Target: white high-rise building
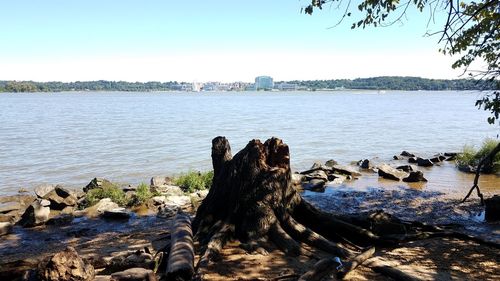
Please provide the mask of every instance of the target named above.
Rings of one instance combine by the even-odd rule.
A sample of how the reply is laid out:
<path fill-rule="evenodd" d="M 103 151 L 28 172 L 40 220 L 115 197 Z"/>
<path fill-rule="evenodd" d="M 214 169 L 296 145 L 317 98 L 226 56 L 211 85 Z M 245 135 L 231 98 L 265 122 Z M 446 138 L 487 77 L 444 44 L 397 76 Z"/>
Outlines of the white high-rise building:
<path fill-rule="evenodd" d="M 274 85 L 273 78 L 269 76 L 259 76 L 255 78 L 255 90 L 269 90 L 273 89 Z"/>

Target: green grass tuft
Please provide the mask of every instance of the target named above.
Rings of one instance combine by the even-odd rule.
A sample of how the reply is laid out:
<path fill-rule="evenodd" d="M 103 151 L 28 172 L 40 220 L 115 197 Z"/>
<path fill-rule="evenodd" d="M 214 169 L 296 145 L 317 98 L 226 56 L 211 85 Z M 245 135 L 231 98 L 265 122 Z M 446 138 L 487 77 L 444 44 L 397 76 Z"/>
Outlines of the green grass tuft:
<path fill-rule="evenodd" d="M 191 171 L 185 174 L 182 174 L 178 177 L 174 179 L 174 183 L 179 186 L 180 186 L 183 191 L 191 193 L 197 190 L 202 190 L 210 188 L 212 184 L 213 176 L 213 171 L 205 172 L 199 172 Z"/>
<path fill-rule="evenodd" d="M 138 185 L 136 192 L 136 198 L 139 204 L 140 203 L 144 203 L 149 199 L 155 196 L 160 195 L 154 192 L 151 192 L 149 185 L 145 184 L 146 183 L 142 183 Z"/>
<path fill-rule="evenodd" d="M 483 158 L 488 154 L 498 145 L 499 141 L 492 139 L 486 139 L 479 150 L 474 147 L 469 145 L 465 145 L 462 153 L 458 155 L 456 159 L 456 163 L 457 167 L 461 168 L 471 166 L 476 167 Z M 500 152 L 494 158 L 492 164 L 483 167 L 482 170 L 483 173 L 495 173 L 500 172 Z"/>
<path fill-rule="evenodd" d="M 127 202 L 124 191 L 120 188 L 114 184 L 105 182 L 102 187 L 103 188 L 98 188 L 92 189 L 87 192 L 86 197 L 87 207 L 94 205 L 100 200 L 104 198 L 110 198 L 114 202 L 121 206 L 126 206 Z"/>

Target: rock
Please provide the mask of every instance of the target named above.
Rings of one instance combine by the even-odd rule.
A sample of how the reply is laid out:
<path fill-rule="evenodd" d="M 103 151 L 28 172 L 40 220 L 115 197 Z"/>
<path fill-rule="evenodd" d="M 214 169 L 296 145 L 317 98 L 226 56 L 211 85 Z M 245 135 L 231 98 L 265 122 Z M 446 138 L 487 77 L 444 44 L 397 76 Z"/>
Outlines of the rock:
<path fill-rule="evenodd" d="M 304 175 L 297 173 L 293 173 L 291 179 L 292 186 L 293 185 L 301 185 L 302 182 L 306 180 L 305 175 Z"/>
<path fill-rule="evenodd" d="M 203 200 L 208 194 L 209 190 L 202 190 L 200 191 L 199 191 L 192 193 L 189 195 L 191 199 L 191 203 L 193 206 L 195 210 L 201 205 L 201 203 Z"/>
<path fill-rule="evenodd" d="M 324 192 L 325 190 L 325 185 L 326 181 L 319 179 L 311 179 L 310 181 L 302 183 L 302 187 L 307 190 L 318 192 Z"/>
<path fill-rule="evenodd" d="M 54 190 L 55 186 L 54 185 L 44 184 L 42 185 L 38 185 L 40 186 L 35 187 L 34 191 L 38 198 L 42 198 L 47 194 L 53 190 Z"/>
<path fill-rule="evenodd" d="M 445 151 L 444 156 L 450 157 L 454 157 L 458 155 L 458 153 L 454 152 L 446 152 Z"/>
<path fill-rule="evenodd" d="M 400 154 L 401 156 L 410 157 L 415 157 L 415 155 L 406 151 L 402 151 Z"/>
<path fill-rule="evenodd" d="M 18 191 L 18 193 L 22 194 L 23 193 L 29 193 L 29 190 L 25 188 L 21 187 Z"/>
<path fill-rule="evenodd" d="M 403 179 L 404 182 L 427 182 L 427 179 L 424 178 L 424 176 L 423 172 L 419 171 L 411 171 L 408 177 L 404 178 Z"/>
<path fill-rule="evenodd" d="M 408 176 L 408 174 L 407 173 L 396 169 L 386 164 L 383 164 L 378 166 L 378 175 L 382 177 L 387 179 L 399 181 L 404 178 Z"/>
<path fill-rule="evenodd" d="M 126 219 L 130 218 L 130 212 L 126 210 L 128 209 L 122 208 L 113 208 L 115 209 L 105 210 L 101 215 L 102 217 L 108 219 Z"/>
<path fill-rule="evenodd" d="M 11 232 L 13 226 L 12 225 L 10 222 L 0 222 L 0 236 L 6 235 L 7 234 Z"/>
<path fill-rule="evenodd" d="M 346 166 L 338 165 L 334 165 L 332 168 L 335 173 L 337 173 L 345 175 L 349 175 L 355 177 L 363 175 L 359 172 L 350 167 Z"/>
<path fill-rule="evenodd" d="M 425 159 L 418 157 L 417 160 L 417 164 L 418 166 L 429 167 L 433 166 L 435 164 L 429 159 Z"/>
<path fill-rule="evenodd" d="M 184 206 L 191 205 L 191 200 L 189 196 L 181 195 L 183 196 L 170 196 L 166 197 L 165 203 L 166 205 L 182 207 Z"/>
<path fill-rule="evenodd" d="M 404 160 L 405 158 L 401 156 L 395 155 L 393 157 L 394 160 Z"/>
<path fill-rule="evenodd" d="M 329 180 L 328 184 L 334 184 L 332 185 L 341 184 L 347 180 L 347 176 L 335 174 L 330 174 L 329 176 Z"/>
<path fill-rule="evenodd" d="M 92 189 L 98 188 L 102 188 L 104 184 L 105 185 L 111 185 L 113 184 L 109 181 L 103 178 L 95 178 L 91 180 L 91 181 L 88 185 L 83 188 L 83 190 L 85 193 Z"/>
<path fill-rule="evenodd" d="M 94 267 L 90 264 L 84 262 L 73 247 L 68 247 L 63 251 L 58 253 L 51 257 L 44 259 L 38 266 L 38 277 L 44 281 L 89 281 L 94 279 L 95 273 Z"/>
<path fill-rule="evenodd" d="M 59 226 L 71 224 L 74 218 L 74 216 L 69 214 L 61 214 L 49 219 L 46 223 L 48 225 L 54 225 Z"/>
<path fill-rule="evenodd" d="M 446 157 L 445 161 L 455 161 L 457 157 L 458 156 L 451 156 L 447 158 Z"/>
<path fill-rule="evenodd" d="M 416 157 L 410 157 L 408 160 L 409 163 L 417 163 L 417 159 L 419 158 Z"/>
<path fill-rule="evenodd" d="M 168 177 L 158 176 L 154 176 L 156 177 L 152 177 L 150 181 L 150 185 L 153 187 L 159 187 L 168 185 L 172 185 L 172 179 Z"/>
<path fill-rule="evenodd" d="M 50 209 L 49 204 L 50 206 L 50 201 L 42 199 L 37 199 L 28 207 L 22 216 L 18 224 L 24 227 L 31 227 L 43 224 L 49 219 Z"/>
<path fill-rule="evenodd" d="M 135 192 L 137 190 L 137 186 L 127 185 L 126 186 L 122 186 L 121 189 L 125 192 Z"/>
<path fill-rule="evenodd" d="M 110 198 L 104 198 L 99 201 L 99 202 L 92 206 L 85 209 L 84 211 L 88 217 L 95 217 L 100 215 L 106 211 L 107 210 L 111 210 L 116 208 L 120 208 L 118 204 L 113 202 Z"/>
<path fill-rule="evenodd" d="M 322 168 L 322 164 L 320 162 L 316 161 L 317 162 L 314 162 L 310 169 L 311 170 L 318 169 Z"/>
<path fill-rule="evenodd" d="M 416 170 L 416 168 L 412 165 L 402 165 L 395 168 L 398 170 L 400 170 L 406 172 L 411 172 Z"/>
<path fill-rule="evenodd" d="M 75 196 L 71 195 L 70 191 L 60 186 L 56 186 L 54 189 L 43 196 L 43 199 L 49 200 L 51 204 L 51 208 L 55 210 L 61 210 L 67 207 L 68 206 L 76 206 L 77 204 L 77 199 Z"/>
<path fill-rule="evenodd" d="M 318 179 L 326 181 L 328 180 L 328 176 L 325 171 L 321 170 L 314 170 L 316 171 L 312 171 L 312 172 L 305 175 L 306 180 Z"/>
<path fill-rule="evenodd" d="M 485 219 L 488 221 L 499 221 L 500 219 L 500 196 L 498 195 L 494 195 L 493 197 L 485 199 L 484 201 L 485 205 Z"/>
<path fill-rule="evenodd" d="M 180 187 L 179 186 L 171 185 L 164 185 L 166 186 L 156 187 L 152 187 L 151 190 L 152 192 L 156 192 L 166 196 L 177 196 L 184 195 L 184 193 Z"/>
<path fill-rule="evenodd" d="M 446 157 L 442 155 L 439 155 L 437 156 L 430 159 L 428 159 L 434 163 L 442 162 L 442 161 L 446 160 Z"/>
<path fill-rule="evenodd" d="M 332 167 L 339 164 L 338 163 L 338 162 L 332 159 L 331 159 L 325 162 L 325 164 L 326 167 Z"/>
<path fill-rule="evenodd" d="M 458 165 L 458 170 L 466 173 L 475 173 L 476 171 L 476 167 L 469 165 L 460 165 L 459 167 Z"/>
<path fill-rule="evenodd" d="M 160 205 L 164 203 L 165 203 L 166 197 L 167 196 L 155 196 L 151 198 L 151 201 L 154 202 L 152 203 L 156 205 Z"/>
<path fill-rule="evenodd" d="M 124 271 L 113 273 L 110 280 L 115 281 L 140 281 L 157 280 L 149 277 L 151 275 L 155 276 L 153 271 L 149 269 L 139 268 L 131 268 Z"/>
<path fill-rule="evenodd" d="M 370 162 L 368 159 L 365 159 L 361 162 L 360 167 L 364 169 L 369 169 L 371 167 Z"/>
<path fill-rule="evenodd" d="M 11 201 L 11 202 L 0 203 L 0 213 L 3 214 L 7 213 L 21 209 L 21 205 L 20 203 L 15 201 Z"/>

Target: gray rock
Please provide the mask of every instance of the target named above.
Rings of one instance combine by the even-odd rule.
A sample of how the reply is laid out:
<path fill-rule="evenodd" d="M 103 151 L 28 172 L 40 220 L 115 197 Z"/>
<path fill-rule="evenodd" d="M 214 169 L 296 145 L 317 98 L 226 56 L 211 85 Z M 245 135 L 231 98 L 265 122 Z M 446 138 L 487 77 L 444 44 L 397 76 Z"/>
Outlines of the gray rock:
<path fill-rule="evenodd" d="M 325 164 L 326 167 L 332 167 L 339 164 L 338 163 L 338 162 L 332 159 L 331 159 L 325 162 Z"/>
<path fill-rule="evenodd" d="M 83 190 L 85 193 L 92 189 L 98 188 L 102 188 L 104 184 L 105 185 L 111 185 L 113 184 L 109 181 L 103 178 L 95 178 L 91 180 L 91 181 L 88 185 L 83 188 Z"/>
<path fill-rule="evenodd" d="M 55 186 L 56 185 L 42 184 L 44 185 L 40 185 L 36 187 L 35 187 L 34 191 L 37 196 L 37 197 L 42 198 L 47 194 L 53 190 L 54 190 Z"/>
<path fill-rule="evenodd" d="M 402 151 L 400 155 L 402 156 L 409 157 L 414 157 L 416 156 L 412 153 L 406 152 L 408 151 Z"/>
<path fill-rule="evenodd" d="M 4 214 L 7 213 L 21 209 L 21 205 L 20 203 L 15 201 L 11 201 L 11 202 L 0 203 L 0 214 Z"/>
<path fill-rule="evenodd" d="M 154 176 L 156 177 L 152 177 L 150 181 L 150 185 L 154 187 L 159 187 L 168 185 L 172 185 L 172 179 L 168 177 L 160 176 Z"/>
<path fill-rule="evenodd" d="M 418 157 L 417 160 L 417 164 L 418 166 L 429 167 L 433 166 L 435 164 L 429 159 L 425 159 Z"/>
<path fill-rule="evenodd" d="M 60 186 L 56 186 L 54 189 L 43 196 L 43 199 L 49 200 L 51 204 L 51 208 L 55 210 L 61 210 L 67 207 L 68 206 L 76 206 L 78 201 L 76 197 L 72 195 L 70 191 Z"/>
<path fill-rule="evenodd" d="M 401 156 L 395 155 L 393 157 L 394 160 L 404 160 L 405 158 Z"/>
<path fill-rule="evenodd" d="M 354 168 L 348 166 L 338 165 L 334 165 L 332 168 L 333 172 L 345 175 L 349 175 L 355 177 L 361 176 L 362 174 L 354 169 Z"/>
<path fill-rule="evenodd" d="M 293 173 L 291 179 L 292 184 L 295 185 L 301 185 L 302 182 L 306 180 L 306 179 L 305 175 L 304 175 L 297 173 Z"/>
<path fill-rule="evenodd" d="M 305 175 L 306 180 L 319 179 L 324 181 L 328 181 L 328 176 L 325 171 L 321 170 L 315 170 Z"/>
<path fill-rule="evenodd" d="M 438 156 L 431 158 L 430 161 L 432 161 L 434 163 L 438 163 L 443 161 L 446 160 L 446 157 L 442 155 L 438 155 Z"/>
<path fill-rule="evenodd" d="M 156 205 L 160 205 L 164 203 L 165 203 L 166 197 L 167 196 L 155 196 L 151 198 L 151 201 L 154 202 L 152 203 Z"/>
<path fill-rule="evenodd" d="M 382 164 L 378 166 L 378 175 L 386 179 L 394 180 L 399 181 L 404 178 L 408 176 L 408 174 L 407 173 L 396 169 L 386 164 Z"/>
<path fill-rule="evenodd" d="M 369 169 L 371 167 L 370 162 L 368 159 L 365 159 L 361 162 L 360 167 L 364 169 Z"/>
<path fill-rule="evenodd" d="M 347 180 L 347 176 L 335 174 L 330 174 L 329 177 L 329 182 L 326 184 L 334 185 L 341 184 Z"/>
<path fill-rule="evenodd" d="M 427 182 L 427 180 L 424 176 L 423 172 L 419 171 L 411 171 L 408 177 L 404 178 L 403 181 L 406 182 Z"/>
<path fill-rule="evenodd" d="M 81 258 L 73 247 L 69 247 L 63 251 L 58 253 L 51 257 L 44 259 L 38 266 L 38 276 L 40 280 L 53 281 L 59 280 L 62 281 L 87 281 L 94 280 L 95 272 L 94 267 L 89 263 L 87 263 Z"/>
<path fill-rule="evenodd" d="M 101 215 L 103 218 L 112 219 L 126 219 L 130 218 L 131 213 L 124 208 L 114 208 L 116 209 L 105 210 Z"/>
<path fill-rule="evenodd" d="M 312 170 L 314 169 L 318 169 L 322 168 L 322 164 L 320 162 L 316 161 L 317 162 L 314 162 L 310 169 Z"/>
<path fill-rule="evenodd" d="M 84 210 L 85 214 L 89 217 L 95 217 L 100 215 L 105 212 L 105 211 L 110 210 L 117 208 L 119 208 L 119 205 L 111 200 L 110 198 L 104 198 L 99 201 L 99 202 L 92 206 L 87 208 Z"/>
<path fill-rule="evenodd" d="M 37 199 L 28 207 L 22 216 L 18 224 L 24 227 L 31 227 L 43 224 L 49 219 L 50 209 L 49 204 L 50 206 L 50 201 L 42 199 Z"/>
<path fill-rule="evenodd" d="M 154 275 L 154 272 L 152 270 L 143 268 L 131 268 L 124 271 L 113 273 L 110 280 L 115 281 L 141 281 L 156 280 L 154 279 L 149 279 L 149 275 Z"/>
<path fill-rule="evenodd" d="M 416 170 L 416 166 L 415 168 L 413 165 L 402 165 L 395 168 L 398 170 L 400 170 L 406 172 L 411 172 Z"/>
<path fill-rule="evenodd" d="M 156 187 L 152 187 L 152 191 L 155 192 L 157 192 L 163 195 L 168 196 L 180 196 L 184 194 L 184 193 L 180 187 L 179 186 L 171 185 L 164 185 L 166 186 Z"/>
<path fill-rule="evenodd" d="M 409 163 L 417 163 L 417 159 L 419 158 L 416 157 L 410 157 L 408 160 Z"/>
<path fill-rule="evenodd" d="M 181 195 L 183 196 L 170 196 L 166 197 L 165 204 L 166 205 L 172 206 L 183 207 L 191 205 L 191 200 L 189 196 Z"/>
<path fill-rule="evenodd" d="M 326 181 L 319 179 L 311 179 L 310 181 L 302 183 L 302 187 L 307 190 L 318 192 L 324 192 L 325 190 L 325 185 Z"/>
<path fill-rule="evenodd" d="M 12 225 L 10 222 L 0 222 L 0 236 L 6 235 L 7 234 L 11 232 L 13 226 Z"/>

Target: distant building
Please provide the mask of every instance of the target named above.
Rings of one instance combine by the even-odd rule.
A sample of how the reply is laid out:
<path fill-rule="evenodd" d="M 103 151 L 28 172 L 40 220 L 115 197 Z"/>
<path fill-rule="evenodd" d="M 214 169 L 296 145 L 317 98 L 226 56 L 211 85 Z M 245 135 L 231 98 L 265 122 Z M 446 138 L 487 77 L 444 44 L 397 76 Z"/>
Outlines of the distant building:
<path fill-rule="evenodd" d="M 255 78 L 255 90 L 269 90 L 273 89 L 274 85 L 273 78 L 269 76 L 259 76 Z"/>
<path fill-rule="evenodd" d="M 296 91 L 298 87 L 297 84 L 289 83 L 280 83 L 276 85 L 275 88 L 281 91 Z"/>

